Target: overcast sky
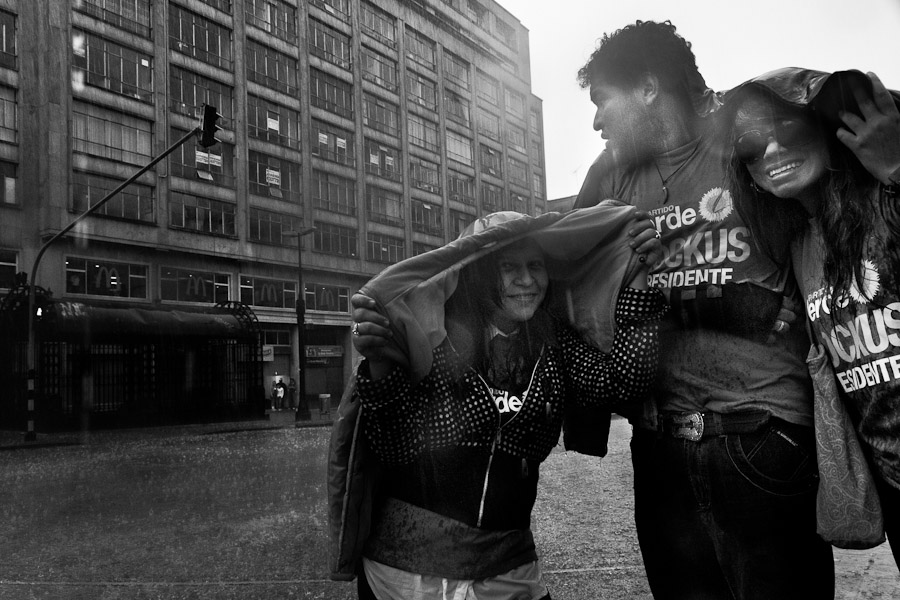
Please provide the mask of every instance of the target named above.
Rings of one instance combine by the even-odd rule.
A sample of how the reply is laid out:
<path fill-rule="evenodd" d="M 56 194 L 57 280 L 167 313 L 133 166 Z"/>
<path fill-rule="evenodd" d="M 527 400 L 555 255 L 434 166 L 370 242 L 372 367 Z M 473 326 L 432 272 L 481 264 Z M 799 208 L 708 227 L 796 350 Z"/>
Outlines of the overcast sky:
<path fill-rule="evenodd" d="M 799 66 L 828 71 L 852 68 L 875 72 L 889 88 L 900 89 L 900 0 L 658 0 L 497 0 L 529 29 L 533 92 L 543 100 L 548 199 L 577 194 L 588 167 L 604 146 L 599 134 L 592 130 L 593 107 L 586 91 L 580 89 L 576 81 L 577 70 L 586 62 L 601 35 L 638 20 L 671 20 L 681 35 L 691 42 L 700 70 L 709 85 L 717 90 L 728 89 L 753 76 L 784 66 Z"/>

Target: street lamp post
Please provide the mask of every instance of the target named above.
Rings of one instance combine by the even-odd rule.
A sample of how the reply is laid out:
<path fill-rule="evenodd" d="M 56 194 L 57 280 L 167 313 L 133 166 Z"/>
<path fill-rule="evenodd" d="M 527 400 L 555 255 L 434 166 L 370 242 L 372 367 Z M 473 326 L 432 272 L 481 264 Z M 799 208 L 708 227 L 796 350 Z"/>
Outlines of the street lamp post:
<path fill-rule="evenodd" d="M 295 422 L 308 421 L 312 418 L 306 396 L 306 372 L 305 315 L 305 288 L 303 278 L 302 253 L 302 238 L 316 231 L 315 227 L 308 227 L 288 234 L 297 237 L 298 271 L 298 289 L 296 301 L 296 316 L 298 331 L 298 365 L 297 410 L 295 414 Z"/>

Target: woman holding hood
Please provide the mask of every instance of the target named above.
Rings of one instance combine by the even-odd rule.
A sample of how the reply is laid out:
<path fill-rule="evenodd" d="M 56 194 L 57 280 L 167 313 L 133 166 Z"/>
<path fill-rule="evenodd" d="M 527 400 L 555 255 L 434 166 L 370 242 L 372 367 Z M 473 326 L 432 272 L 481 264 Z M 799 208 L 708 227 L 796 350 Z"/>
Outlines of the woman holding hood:
<path fill-rule="evenodd" d="M 647 260 L 629 248 L 630 237 L 614 225 L 605 226 L 611 238 L 605 242 L 566 230 L 567 224 L 586 215 L 579 213 L 565 217 L 552 213 L 534 219 L 512 212 L 482 217 L 451 246 L 403 262 L 369 283 L 354 298 L 353 345 L 365 357 L 357 371 L 356 388 L 361 404 L 362 432 L 381 469 L 372 520 L 358 583 L 361 598 L 420 599 L 538 600 L 548 597 L 529 524 L 536 496 L 539 466 L 557 444 L 567 403 L 606 409 L 641 401 L 653 377 L 657 355 L 658 318 L 666 308 L 662 293 L 647 286 Z M 552 255 L 568 243 L 615 263 L 601 292 L 609 299 L 598 304 L 612 327 L 606 352 L 585 341 L 582 335 L 550 310 L 551 286 L 571 290 L 571 282 L 558 281 L 574 263 Z M 619 206 L 590 209 L 585 214 L 599 224 L 613 212 L 612 221 L 638 232 L 638 243 L 659 241 L 650 221 L 634 221 L 634 208 Z M 398 310 L 396 288 L 412 288 L 429 299 L 423 304 L 403 296 L 404 308 Z M 448 252 L 480 239 L 475 245 L 452 257 Z M 401 353 L 391 343 L 404 336 Z M 414 331 L 428 329 L 417 343 Z M 566 293 L 570 306 L 578 294 Z M 440 322 L 422 325 L 436 315 Z"/>
<path fill-rule="evenodd" d="M 900 566 L 900 343 L 900 151 L 900 96 L 889 92 L 875 75 L 851 70 L 832 74 L 790 67 L 762 75 L 728 93 L 724 115 L 733 150 L 732 166 L 736 206 L 768 253 L 783 261 L 792 261 L 814 338 L 825 347 L 837 376 L 839 390 L 870 461 L 880 494 L 887 538 L 891 540 L 894 556 Z"/>

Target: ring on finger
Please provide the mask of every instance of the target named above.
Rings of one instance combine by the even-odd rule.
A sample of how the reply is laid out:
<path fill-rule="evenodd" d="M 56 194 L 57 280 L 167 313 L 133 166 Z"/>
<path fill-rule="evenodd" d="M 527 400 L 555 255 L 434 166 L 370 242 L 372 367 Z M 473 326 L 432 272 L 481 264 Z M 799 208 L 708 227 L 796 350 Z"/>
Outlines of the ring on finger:
<path fill-rule="evenodd" d="M 354 322 L 352 328 L 351 327 L 351 332 L 354 336 L 358 336 L 360 335 L 359 328 L 359 324 L 358 322 Z"/>
<path fill-rule="evenodd" d="M 659 230 L 655 230 L 654 234 L 656 239 L 661 239 L 661 234 Z"/>
<path fill-rule="evenodd" d="M 777 320 L 775 324 L 775 330 L 777 333 L 781 333 L 786 328 L 786 324 L 785 322 L 781 320 Z"/>

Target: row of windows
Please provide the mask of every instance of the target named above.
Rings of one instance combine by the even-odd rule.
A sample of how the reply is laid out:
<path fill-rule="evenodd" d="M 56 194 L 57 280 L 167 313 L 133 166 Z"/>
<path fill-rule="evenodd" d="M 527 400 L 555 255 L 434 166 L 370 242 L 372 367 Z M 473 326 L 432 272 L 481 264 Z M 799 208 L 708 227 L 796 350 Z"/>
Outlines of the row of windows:
<path fill-rule="evenodd" d="M 77 31 L 73 40 L 76 68 L 84 83 L 150 102 L 152 90 L 152 57 L 91 34 Z M 230 71 L 233 61 L 230 30 L 182 7 L 172 4 L 169 14 L 170 49 Z M 248 38 L 246 48 L 247 78 L 261 85 L 294 96 L 298 87 L 298 60 Z M 350 37 L 315 19 L 309 19 L 309 42 L 311 53 L 346 69 L 352 68 Z M 287 14 L 294 14 L 297 10 L 280 0 L 247 0 L 246 9 L 251 23 L 293 36 L 294 26 L 280 25 Z M 397 90 L 397 61 L 363 46 L 362 53 L 363 77 L 391 91 Z M 437 83 L 410 71 L 407 75 L 408 100 L 433 110 L 437 109 Z M 435 43 L 412 29 L 406 28 L 407 55 L 410 59 L 433 69 L 435 65 Z M 335 91 L 315 90 L 313 95 L 325 101 L 325 109 L 352 119 L 352 103 L 349 84 L 344 83 L 343 98 Z M 379 9 L 364 3 L 365 29 L 393 43 L 396 32 L 385 25 L 391 17 Z M 443 56 L 446 79 L 469 89 L 470 63 L 446 51 Z M 478 97 L 499 107 L 501 103 L 501 86 L 499 81 L 478 70 L 475 78 Z M 443 94 L 448 115 L 469 127 L 468 100 L 448 91 Z M 525 118 L 527 103 L 524 94 L 503 87 L 502 101 L 506 112 L 521 119 Z M 342 88 L 340 80 L 334 79 L 328 82 L 331 88 Z M 229 109 L 232 104 L 224 99 L 217 107 Z M 539 127 L 540 115 L 534 114 L 533 124 Z M 199 106 L 195 103 L 185 101 L 188 106 Z M 0 34 L 4 24 L 0 19 Z M 322 73 L 318 79 L 328 79 Z"/>
<path fill-rule="evenodd" d="M 68 256 L 66 260 L 66 294 L 139 299 L 149 299 L 149 266 L 141 264 Z M 228 301 L 231 295 L 232 274 L 162 266 L 159 269 L 159 298 L 165 301 L 194 302 L 207 304 Z M 297 281 L 239 275 L 239 301 L 252 306 L 292 309 L 296 306 Z M 308 310 L 349 313 L 349 287 L 314 283 L 306 283 L 304 296 Z M 0 250 L 0 287 L 12 287 L 17 261 L 16 252 Z"/>

